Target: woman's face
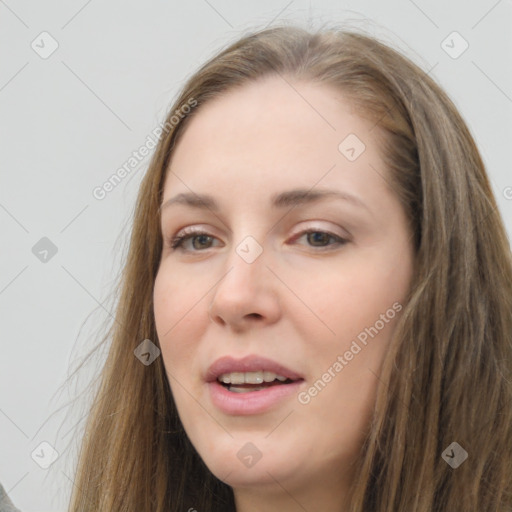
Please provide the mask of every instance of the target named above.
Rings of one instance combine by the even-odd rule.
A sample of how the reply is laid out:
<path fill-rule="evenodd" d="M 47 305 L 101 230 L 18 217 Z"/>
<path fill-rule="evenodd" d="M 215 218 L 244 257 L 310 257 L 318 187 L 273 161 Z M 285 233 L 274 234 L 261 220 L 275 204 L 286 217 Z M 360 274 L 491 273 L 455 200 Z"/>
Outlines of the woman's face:
<path fill-rule="evenodd" d="M 342 488 L 343 472 L 358 456 L 372 414 L 381 366 L 409 289 L 413 262 L 413 251 L 407 219 L 391 187 L 377 146 L 375 125 L 355 114 L 343 96 L 325 85 L 289 82 L 272 77 L 229 92 L 198 109 L 175 149 L 164 187 L 161 217 L 164 246 L 154 290 L 155 319 L 164 362 L 179 415 L 190 440 L 213 474 L 236 489 L 283 489 L 297 497 L 309 486 Z M 171 241 L 184 234 L 188 237 L 173 249 Z"/>

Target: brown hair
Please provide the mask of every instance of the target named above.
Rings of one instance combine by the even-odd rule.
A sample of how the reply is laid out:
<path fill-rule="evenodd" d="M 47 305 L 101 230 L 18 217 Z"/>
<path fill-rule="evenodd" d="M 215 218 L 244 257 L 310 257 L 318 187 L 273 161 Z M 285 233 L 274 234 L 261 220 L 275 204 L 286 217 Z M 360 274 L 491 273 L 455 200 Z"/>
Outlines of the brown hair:
<path fill-rule="evenodd" d="M 289 80 L 313 81 L 336 87 L 366 116 L 373 119 L 381 136 L 382 156 L 389 171 L 389 180 L 409 219 L 415 242 L 415 271 L 409 299 L 394 333 L 392 348 L 384 361 L 372 423 L 360 456 L 350 510 L 354 512 L 452 512 L 512 511 L 512 259 L 508 240 L 482 161 L 469 130 L 451 100 L 428 75 L 401 54 L 373 38 L 353 32 L 326 29 L 315 34 L 299 28 L 278 27 L 247 35 L 208 61 L 188 80 L 169 114 L 170 129 L 161 139 L 139 191 L 127 262 L 123 270 L 116 320 L 106 338 L 112 340 L 83 440 L 70 511 L 183 511 L 192 507 L 200 511 L 234 511 L 233 491 L 210 473 L 190 443 L 178 418 L 161 356 L 150 366 L 142 365 L 132 352 L 147 337 L 158 345 L 153 312 L 152 295 L 162 247 L 159 212 L 165 175 L 179 135 L 205 102 L 249 82 L 274 74 Z M 454 470 L 440 455 L 455 441 L 469 453 L 468 460 Z M 176 124 L 170 122 L 172 114 L 193 98 L 198 105 Z"/>

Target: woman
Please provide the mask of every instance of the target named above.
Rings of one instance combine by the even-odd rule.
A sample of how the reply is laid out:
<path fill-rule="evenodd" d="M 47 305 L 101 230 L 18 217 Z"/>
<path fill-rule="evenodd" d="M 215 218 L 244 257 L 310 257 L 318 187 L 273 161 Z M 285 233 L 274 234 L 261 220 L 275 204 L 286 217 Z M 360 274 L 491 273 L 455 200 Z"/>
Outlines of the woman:
<path fill-rule="evenodd" d="M 328 30 L 314 35 L 297 28 L 273 28 L 244 37 L 209 61 L 187 82 L 169 115 L 164 133 L 140 189 L 111 346 L 83 441 L 71 510 L 204 511 L 302 510 L 395 512 L 512 511 L 512 261 L 507 237 L 476 145 L 453 104 L 428 75 L 398 53 L 368 36 Z"/>

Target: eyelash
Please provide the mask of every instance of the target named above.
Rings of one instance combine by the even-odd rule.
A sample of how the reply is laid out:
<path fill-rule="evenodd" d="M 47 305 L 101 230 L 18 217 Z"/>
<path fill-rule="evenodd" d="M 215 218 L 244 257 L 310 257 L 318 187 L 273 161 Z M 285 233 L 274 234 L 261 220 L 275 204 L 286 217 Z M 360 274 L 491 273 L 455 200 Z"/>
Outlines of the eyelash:
<path fill-rule="evenodd" d="M 186 232 L 182 235 L 170 238 L 169 243 L 172 250 L 181 250 L 187 252 L 205 252 L 202 250 L 194 250 L 190 251 L 183 248 L 183 243 L 189 239 L 201 236 L 206 236 L 212 238 L 216 238 L 206 232 L 201 230 L 191 230 L 193 231 Z M 305 235 L 313 233 L 319 233 L 327 235 L 336 240 L 336 244 L 331 244 L 324 246 L 311 246 L 309 247 L 317 248 L 321 250 L 327 248 L 332 245 L 344 245 L 349 241 L 328 231 L 321 230 L 313 228 L 310 228 L 299 233 L 294 239 L 298 239 Z M 204 250 L 210 249 L 208 248 Z"/>

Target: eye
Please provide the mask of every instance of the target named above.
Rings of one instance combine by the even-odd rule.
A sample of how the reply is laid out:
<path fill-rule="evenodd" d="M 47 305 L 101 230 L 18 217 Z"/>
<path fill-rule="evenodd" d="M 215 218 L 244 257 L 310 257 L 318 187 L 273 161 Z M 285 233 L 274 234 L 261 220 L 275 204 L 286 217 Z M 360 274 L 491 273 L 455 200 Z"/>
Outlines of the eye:
<path fill-rule="evenodd" d="M 297 240 L 305 236 L 306 236 L 307 241 L 312 247 L 316 247 L 320 248 L 327 247 L 335 245 L 342 245 L 346 244 L 349 240 L 344 239 L 339 236 L 329 232 L 312 228 L 301 232 L 292 240 Z M 329 243 L 330 239 L 335 241 L 333 243 Z"/>
<path fill-rule="evenodd" d="M 179 249 L 185 251 L 194 252 L 198 252 L 198 250 L 211 248 L 209 244 L 213 241 L 214 237 L 203 231 L 199 230 L 189 230 L 191 231 L 185 232 L 181 235 L 171 238 L 169 244 L 173 250 Z M 192 247 L 194 248 L 192 251 L 184 245 L 190 240 L 192 240 Z M 196 241 L 197 239 L 197 243 L 193 243 Z"/>
<path fill-rule="evenodd" d="M 200 252 L 203 250 L 211 248 L 213 242 L 216 238 L 204 231 L 200 230 L 189 230 L 180 235 L 170 239 L 169 244 L 172 250 L 180 250 L 188 252 Z M 348 241 L 333 233 L 316 229 L 308 229 L 300 233 L 291 240 L 296 241 L 306 236 L 307 242 L 311 247 L 322 248 L 329 247 L 335 245 L 344 245 Z M 187 242 L 191 241 L 191 247 Z"/>

